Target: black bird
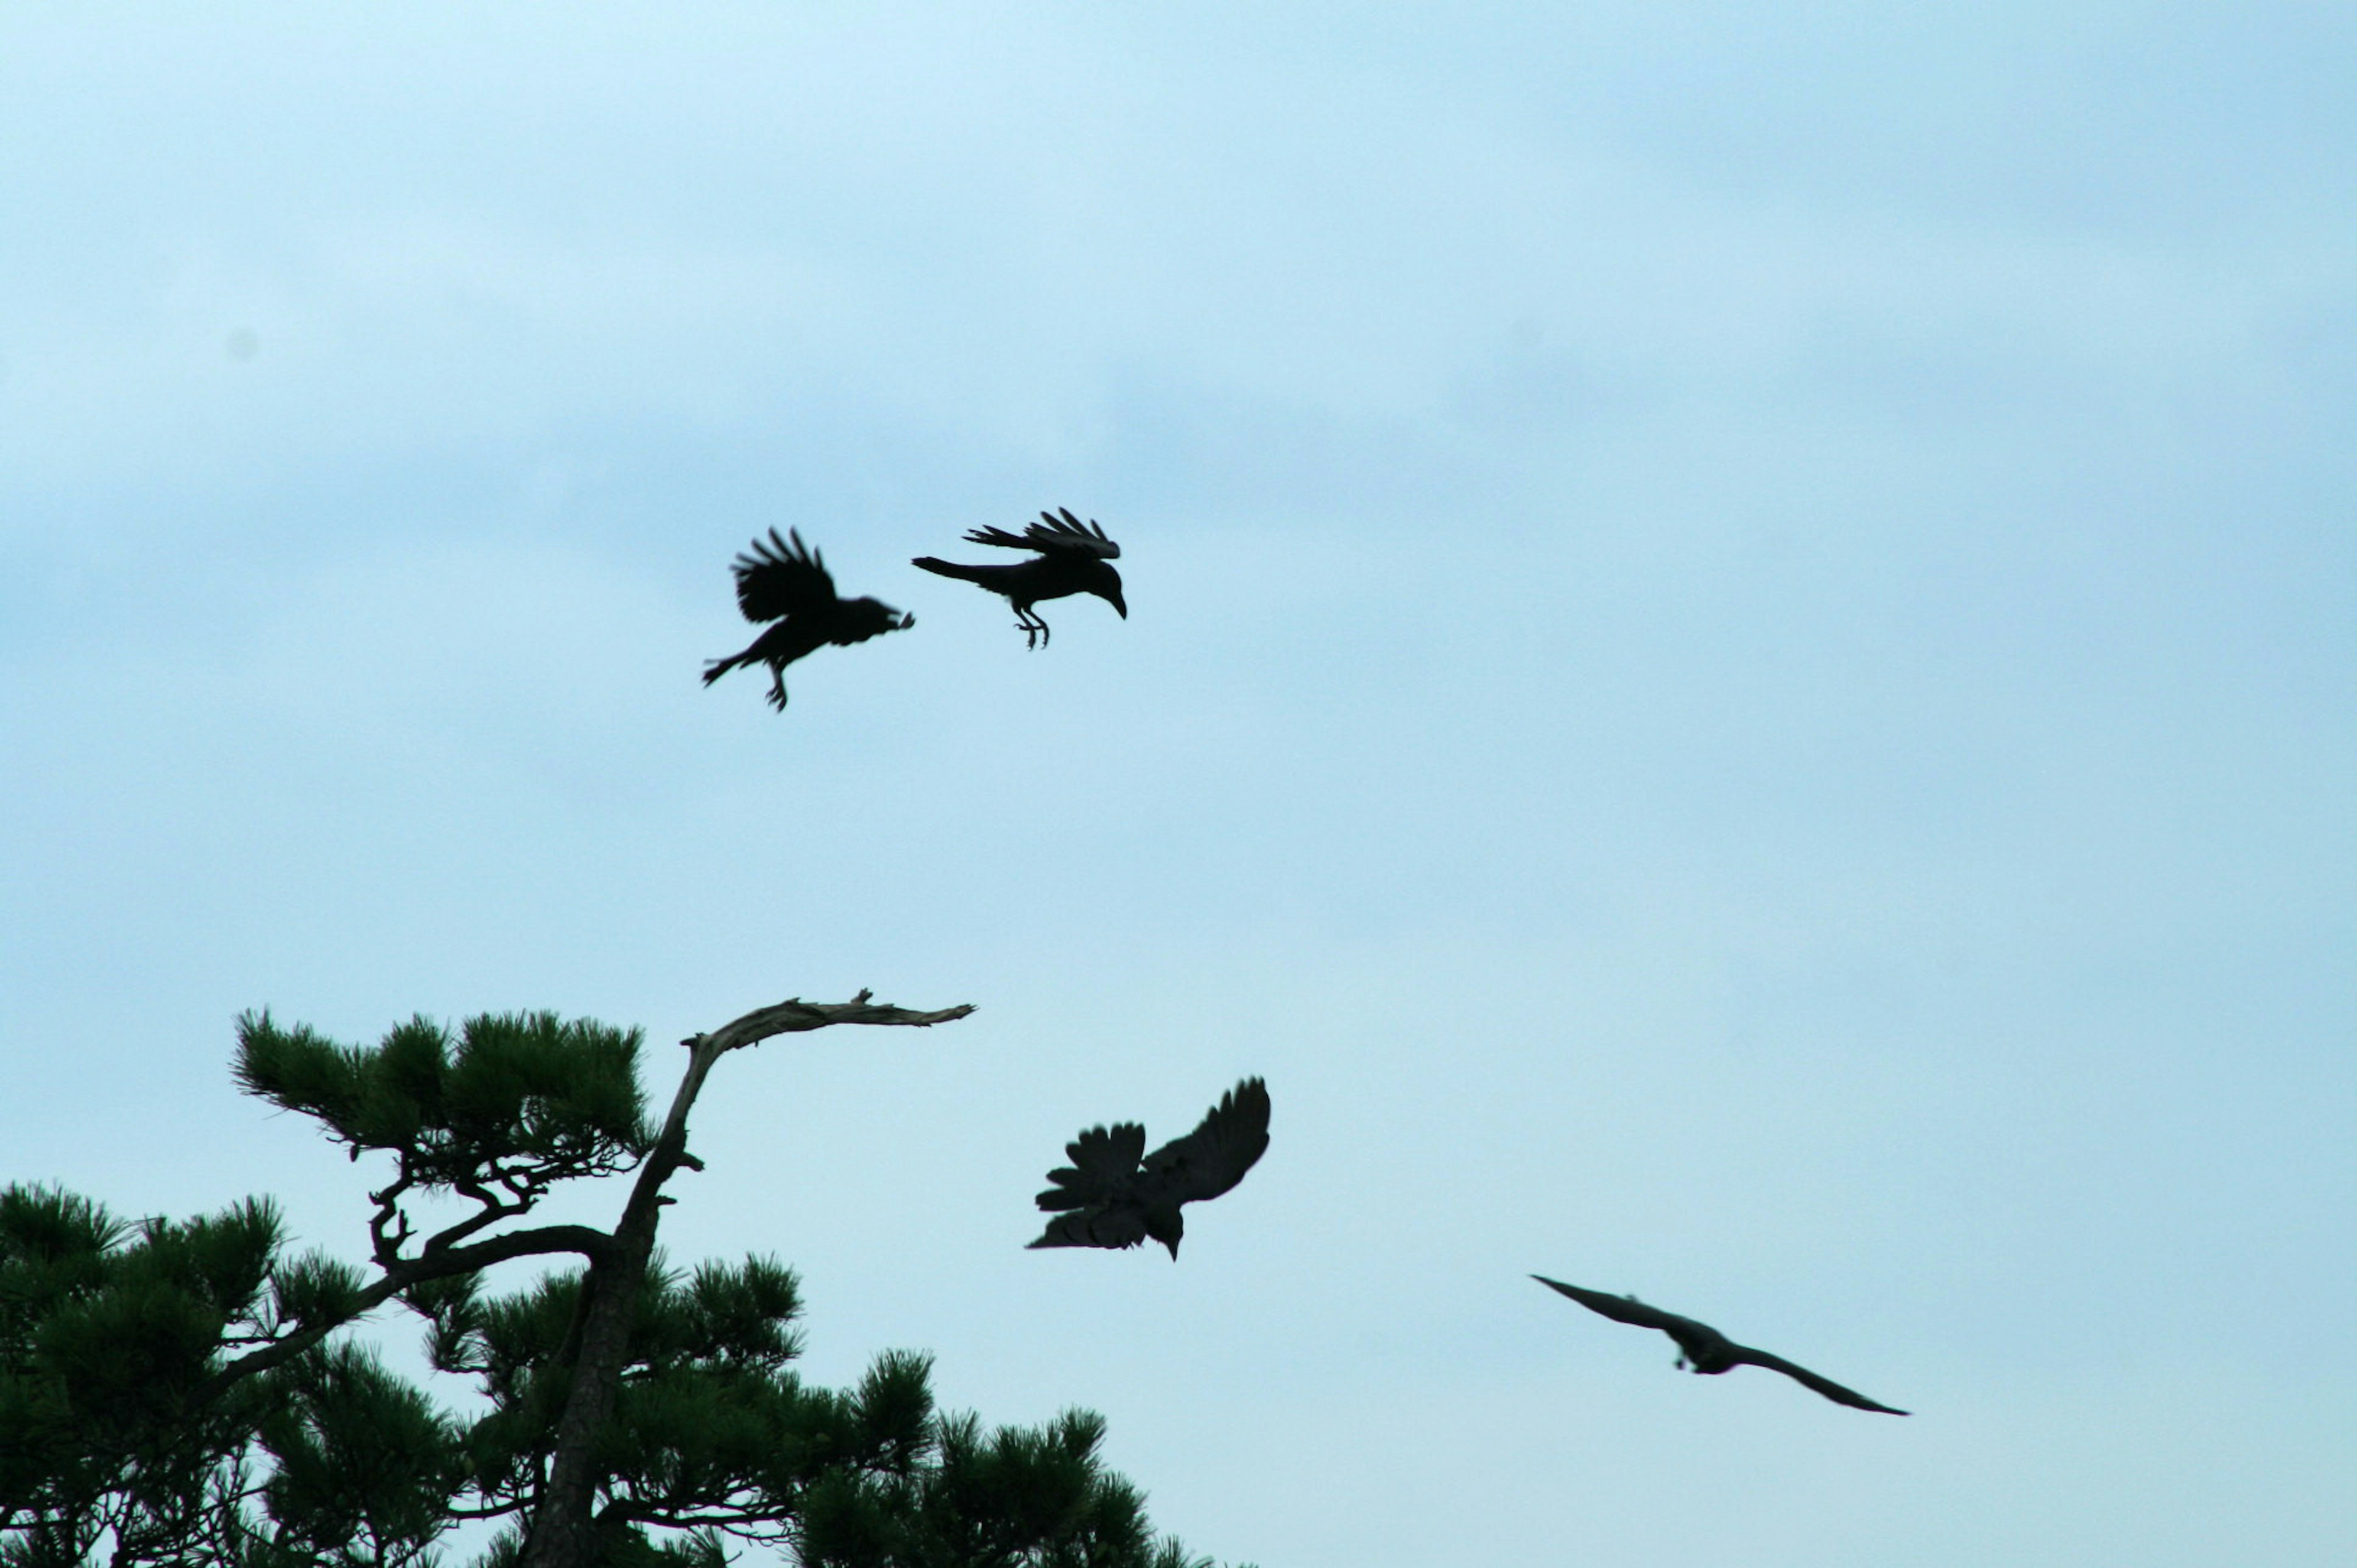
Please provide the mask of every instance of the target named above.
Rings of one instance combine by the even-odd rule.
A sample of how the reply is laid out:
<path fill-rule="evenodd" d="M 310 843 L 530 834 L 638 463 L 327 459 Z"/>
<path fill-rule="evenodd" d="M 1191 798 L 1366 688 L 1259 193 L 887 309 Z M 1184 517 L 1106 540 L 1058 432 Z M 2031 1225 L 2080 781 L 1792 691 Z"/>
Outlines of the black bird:
<path fill-rule="evenodd" d="M 1126 1250 L 1150 1237 L 1167 1247 L 1175 1262 L 1183 1230 L 1180 1205 L 1212 1198 L 1234 1188 L 1268 1146 L 1269 1096 L 1263 1079 L 1252 1077 L 1227 1092 L 1193 1132 L 1143 1157 L 1146 1130 L 1135 1122 L 1090 1128 L 1066 1147 L 1071 1165 L 1049 1172 L 1051 1187 L 1035 1197 L 1039 1209 L 1058 1213 L 1031 1248 L 1086 1246 Z"/>
<path fill-rule="evenodd" d="M 914 558 L 912 564 L 934 574 L 973 582 L 1010 599 L 1029 648 L 1044 647 L 1049 639 L 1049 628 L 1032 607 L 1038 602 L 1086 592 L 1104 599 L 1125 619 L 1121 576 L 1109 563 L 1119 556 L 1120 549 L 1092 520 L 1085 525 L 1067 509 L 1060 509 L 1060 517 L 1042 511 L 1040 522 L 1029 524 L 1021 535 L 993 527 L 973 529 L 963 536 L 968 542 L 1038 552 L 1034 559 L 1010 565 L 967 565 L 928 556 Z"/>
<path fill-rule="evenodd" d="M 767 542 L 756 537 L 748 553 L 739 553 L 732 564 L 738 605 L 748 621 L 774 623 L 739 654 L 708 662 L 702 677 L 706 686 L 735 667 L 768 663 L 774 676 L 768 701 L 782 712 L 788 700 L 783 682 L 783 668 L 824 645 L 849 646 L 881 634 L 911 627 L 915 618 L 871 597 L 841 600 L 820 555 L 800 541 L 798 531 L 790 531 L 791 542 L 780 539 L 772 527 Z"/>
<path fill-rule="evenodd" d="M 1585 1289 L 1535 1274 L 1531 1277 L 1596 1312 L 1616 1321 L 1666 1332 L 1678 1345 L 1682 1353 L 1676 1365 L 1704 1375 L 1724 1374 L 1738 1365 L 1753 1365 L 1783 1373 L 1831 1401 L 1862 1410 L 1901 1415 L 1910 1413 L 1885 1405 L 1768 1352 L 1736 1344 L 1708 1326 L 1644 1304 L 1632 1296 L 1619 1296 Z"/>

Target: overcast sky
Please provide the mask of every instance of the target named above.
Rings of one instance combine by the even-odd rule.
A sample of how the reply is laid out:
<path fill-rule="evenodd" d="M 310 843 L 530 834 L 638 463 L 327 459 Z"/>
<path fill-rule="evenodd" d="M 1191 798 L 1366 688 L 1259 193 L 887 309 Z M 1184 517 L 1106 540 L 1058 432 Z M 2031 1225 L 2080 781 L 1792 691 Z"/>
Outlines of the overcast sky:
<path fill-rule="evenodd" d="M 253 1006 L 368 1043 L 406 1016 L 541 1007 L 646 1026 L 649 1091 L 667 1101 L 687 1035 L 785 995 L 980 1007 L 953 1027 L 791 1036 L 721 1065 L 663 1235 L 674 1261 L 774 1252 L 803 1273 L 813 1371 L 844 1381 L 886 1348 L 934 1350 L 944 1400 L 1004 1422 L 1095 1407 L 1160 1527 L 1223 1559 L 1312 1568 L 1595 1563 L 2067 1568 L 2350 1562 L 2357 1446 L 2357 18 L 2312 3 L 1288 5 L 56 5 L 13 0 L 0 32 L 0 1180 L 60 1181 L 128 1212 L 184 1215 L 273 1192 L 305 1240 L 359 1256 L 371 1167 L 231 1089 L 232 1017 Z M 1270 1081 L 1274 1145 L 1235 1193 L 1191 1214 L 1185 1253 L 1027 1252 L 1039 1178 L 1082 1124 L 1128 1117 L 1174 1135 L 1245 1073 Z M 743 646 L 726 564 L 773 525 L 819 544 L 843 587 L 914 612 L 915 629 L 795 665 L 782 717 L 753 672 L 700 687 L 700 661 Z M 1044 607 L 1055 642 L 1028 653 L 1003 602 L 906 564 L 1058 505 L 1100 520 L 1123 544 L 1130 619 L 1089 598 Z M 1918 1414 L 1846 1412 L 1768 1373 L 1680 1377 L 1668 1340 L 1605 1323 L 1530 1282 L 1534 1271 L 1687 1311 Z"/>

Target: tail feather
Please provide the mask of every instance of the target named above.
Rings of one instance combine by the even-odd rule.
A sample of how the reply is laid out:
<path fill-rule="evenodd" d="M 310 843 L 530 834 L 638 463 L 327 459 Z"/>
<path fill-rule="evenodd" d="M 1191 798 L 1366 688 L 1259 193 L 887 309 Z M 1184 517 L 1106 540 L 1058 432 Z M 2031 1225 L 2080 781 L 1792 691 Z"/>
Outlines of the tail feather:
<path fill-rule="evenodd" d="M 1001 568 L 963 564 L 931 557 L 912 558 L 912 564 L 926 571 L 952 578 L 979 583 L 987 582 L 991 574 Z"/>

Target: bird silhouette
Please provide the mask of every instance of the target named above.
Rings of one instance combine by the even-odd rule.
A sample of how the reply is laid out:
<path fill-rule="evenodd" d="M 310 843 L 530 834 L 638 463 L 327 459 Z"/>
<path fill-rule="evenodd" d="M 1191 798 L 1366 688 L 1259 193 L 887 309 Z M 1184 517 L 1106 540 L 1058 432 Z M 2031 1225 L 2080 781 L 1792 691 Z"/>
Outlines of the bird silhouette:
<path fill-rule="evenodd" d="M 1019 535 L 993 526 L 971 530 L 963 536 L 968 542 L 1038 552 L 1032 560 L 1012 564 L 965 565 L 929 556 L 914 558 L 911 564 L 931 573 L 975 583 L 1008 599 L 1027 637 L 1027 648 L 1045 647 L 1049 639 L 1049 628 L 1032 607 L 1039 602 L 1086 592 L 1104 599 L 1126 619 L 1121 576 L 1109 563 L 1120 555 L 1120 548 L 1093 520 L 1085 525 L 1066 508 L 1058 516 L 1044 512 Z"/>
<path fill-rule="evenodd" d="M 1738 1365 L 1758 1366 L 1784 1374 L 1831 1401 L 1862 1410 L 1902 1415 L 1910 1412 L 1884 1405 L 1770 1353 L 1737 1344 L 1709 1326 L 1650 1305 L 1632 1296 L 1619 1296 L 1578 1287 L 1534 1273 L 1533 1278 L 1597 1313 L 1619 1322 L 1664 1331 L 1677 1343 L 1682 1353 L 1677 1364 L 1702 1375 L 1724 1374 Z"/>
<path fill-rule="evenodd" d="M 766 542 L 758 537 L 732 564 L 738 606 L 748 622 L 774 622 L 748 648 L 735 655 L 707 662 L 702 679 L 707 686 L 735 667 L 768 663 L 773 677 L 768 701 L 782 712 L 788 702 L 783 678 L 784 667 L 826 644 L 846 646 L 913 625 L 914 618 L 870 597 L 842 600 L 820 555 L 802 542 L 796 530 L 781 541 L 772 527 Z"/>
<path fill-rule="evenodd" d="M 1034 1199 L 1040 1209 L 1057 1214 L 1029 1248 L 1087 1246 L 1125 1250 L 1150 1238 L 1166 1245 L 1175 1262 L 1183 1232 L 1180 1205 L 1213 1198 L 1233 1188 L 1267 1149 L 1270 1100 L 1263 1079 L 1245 1079 L 1224 1095 L 1192 1132 L 1144 1156 L 1146 1129 L 1134 1122 L 1084 1130 L 1066 1149 L 1072 1165 L 1048 1173 L 1051 1187 Z"/>

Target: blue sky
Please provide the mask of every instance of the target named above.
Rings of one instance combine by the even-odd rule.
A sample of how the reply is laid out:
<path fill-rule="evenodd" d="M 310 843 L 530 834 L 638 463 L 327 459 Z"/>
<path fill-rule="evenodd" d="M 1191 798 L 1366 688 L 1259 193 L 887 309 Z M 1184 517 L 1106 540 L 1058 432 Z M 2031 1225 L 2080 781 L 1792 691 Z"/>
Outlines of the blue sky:
<path fill-rule="evenodd" d="M 945 1398 L 1010 1422 L 1091 1405 L 1163 1527 L 1223 1559 L 1313 1565 L 2325 1563 L 2356 1552 L 2352 1258 L 2357 499 L 2357 23 L 2319 4 L 1782 7 L 1656 3 L 1546 6 L 701 5 L 9 6 L 0 36 L 0 1178 L 62 1181 L 128 1211 L 185 1213 L 272 1191 L 309 1241 L 356 1250 L 368 1171 L 230 1089 L 231 1019 L 255 1005 L 360 1040 L 408 1015 L 544 1006 L 681 1036 L 789 994 L 981 1008 L 931 1035 L 832 1030 L 724 1063 L 665 1239 L 675 1259 L 773 1251 L 803 1272 L 813 1369 L 843 1379 L 887 1347 L 934 1349 Z M 1192 1220 L 1185 1257 L 1026 1253 L 1039 1178 L 1082 1124 L 1126 1117 L 1174 1134 L 1244 1073 L 1269 1078 L 1275 1142 L 1248 1182 Z M 749 675 L 700 688 L 699 662 L 744 644 L 725 568 L 757 531 L 792 525 L 916 628 L 795 666 L 782 719 Z M 1054 646 L 1027 654 L 1001 603 L 905 562 L 1062 504 L 1120 538 L 1131 610 L 1049 606 Z M 1920 1413 L 1904 1423 L 1844 1412 L 1767 1374 L 1680 1378 L 1668 1342 L 1597 1321 L 1526 1280 L 1530 1271 L 1659 1300 Z"/>

